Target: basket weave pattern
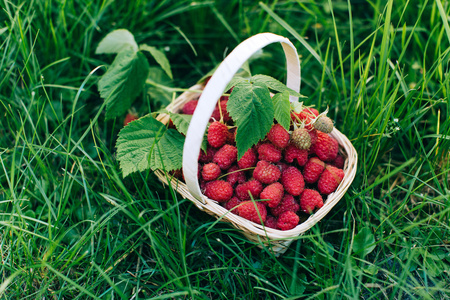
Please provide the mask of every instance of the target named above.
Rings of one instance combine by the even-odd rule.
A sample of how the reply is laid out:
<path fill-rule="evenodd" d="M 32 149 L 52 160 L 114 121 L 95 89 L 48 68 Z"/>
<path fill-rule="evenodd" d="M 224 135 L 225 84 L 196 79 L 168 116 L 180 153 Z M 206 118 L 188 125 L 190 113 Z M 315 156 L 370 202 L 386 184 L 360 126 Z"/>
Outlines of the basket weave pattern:
<path fill-rule="evenodd" d="M 341 153 L 345 158 L 344 171 L 345 175 L 343 179 L 335 192 L 329 195 L 324 201 L 323 207 L 318 210 L 305 221 L 297 226 L 293 229 L 284 231 L 268 228 L 245 219 L 227 210 L 217 202 L 206 197 L 198 194 L 198 180 L 197 176 L 191 176 L 187 183 L 178 180 L 159 170 L 156 173 L 157 177 L 166 184 L 170 184 L 174 188 L 185 198 L 189 199 L 200 209 L 217 218 L 222 221 L 231 223 L 234 227 L 242 231 L 243 235 L 251 241 L 258 243 L 261 247 L 270 245 L 273 252 L 278 255 L 284 253 L 295 238 L 308 230 L 323 218 L 339 201 L 343 197 L 356 175 L 357 155 L 356 150 L 346 136 L 334 128 L 330 135 L 338 141 L 341 149 Z M 176 113 L 180 111 L 185 103 L 204 94 L 197 92 L 205 87 L 201 85 L 195 85 L 175 99 L 167 108 L 168 111 Z M 299 81 L 297 88 L 295 80 L 296 76 L 289 77 L 289 64 L 290 59 L 286 51 L 286 55 L 288 66 L 288 87 L 293 84 L 294 90 L 299 90 Z M 191 173 L 197 174 L 197 160 L 187 165 L 187 160 L 183 156 L 183 169 L 187 168 L 191 168 Z M 206 123 L 204 128 L 196 129 L 198 128 L 188 129 L 195 132 L 192 135 L 200 135 L 202 138 L 206 127 Z M 280 42 L 280 37 L 272 34 L 259 34 L 266 38 L 271 39 L 276 38 L 272 42 Z M 165 124 L 170 120 L 168 114 L 161 114 L 156 118 Z M 219 96 L 215 99 L 207 99 L 202 101 L 210 101 L 209 106 L 213 107 L 224 90 L 217 92 Z M 190 142 L 189 131 L 186 139 L 184 153 L 186 153 L 187 147 L 192 148 Z M 202 112 L 197 112 L 201 104 L 202 98 L 200 98 L 196 111 L 191 121 L 191 126 L 196 115 L 202 114 Z M 290 69 L 298 73 L 298 82 L 300 79 L 300 70 L 298 65 L 298 71 L 295 67 Z M 200 145 L 196 145 L 193 149 L 198 155 Z M 203 113 L 203 118 L 209 119 L 210 115 Z M 183 170 L 185 178 L 190 173 Z M 209 86 L 216 73 L 215 73 L 208 83 Z M 282 43 L 285 52 L 287 47 Z M 197 184 L 197 187 L 192 188 L 193 184 Z M 223 87 L 227 84 L 229 80 L 222 85 Z M 296 58 L 298 62 L 298 56 Z"/>

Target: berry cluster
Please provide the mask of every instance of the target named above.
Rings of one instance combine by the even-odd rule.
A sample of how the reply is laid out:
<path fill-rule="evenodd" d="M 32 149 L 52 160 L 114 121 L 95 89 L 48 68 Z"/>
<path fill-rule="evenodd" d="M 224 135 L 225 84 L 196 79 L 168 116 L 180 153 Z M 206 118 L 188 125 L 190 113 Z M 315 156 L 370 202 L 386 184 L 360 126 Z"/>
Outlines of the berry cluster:
<path fill-rule="evenodd" d="M 335 191 L 344 177 L 344 158 L 339 152 L 339 143 L 329 135 L 333 128 L 333 122 L 325 115 L 312 108 L 305 108 L 298 113 L 291 111 L 291 127 L 289 131 L 279 124 L 275 122 L 265 138 L 250 149 L 238 160 L 235 140 L 236 129 L 226 110 L 227 97 L 222 97 L 212 115 L 207 133 L 208 148 L 206 152 L 200 150 L 199 161 L 199 184 L 205 196 L 218 202 L 233 213 L 256 223 L 280 230 L 287 230 L 295 228 L 303 217 L 309 215 L 324 205 L 324 197 Z M 198 100 L 192 100 L 184 105 L 183 114 L 193 114 Z"/>

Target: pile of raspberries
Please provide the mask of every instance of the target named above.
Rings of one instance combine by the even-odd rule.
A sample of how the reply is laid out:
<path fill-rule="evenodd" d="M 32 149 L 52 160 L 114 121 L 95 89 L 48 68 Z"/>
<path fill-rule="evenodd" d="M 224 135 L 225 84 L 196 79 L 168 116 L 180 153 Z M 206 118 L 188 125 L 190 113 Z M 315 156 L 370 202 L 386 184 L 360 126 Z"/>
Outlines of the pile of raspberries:
<path fill-rule="evenodd" d="M 216 201 L 228 210 L 246 219 L 273 229 L 288 230 L 295 228 L 304 217 L 313 213 L 324 205 L 324 198 L 335 191 L 344 177 L 343 167 L 345 159 L 339 152 L 339 143 L 329 135 L 334 126 L 330 119 L 313 108 L 305 108 L 299 113 L 291 112 L 291 127 L 289 131 L 279 124 L 275 122 L 265 138 L 250 149 L 238 160 L 235 138 L 236 129 L 226 110 L 228 97 L 223 96 L 218 103 L 210 121 L 207 133 L 208 144 L 206 153 L 201 150 L 199 156 L 199 183 L 203 194 L 209 198 Z M 199 100 L 190 100 L 183 108 L 183 114 L 193 114 Z"/>

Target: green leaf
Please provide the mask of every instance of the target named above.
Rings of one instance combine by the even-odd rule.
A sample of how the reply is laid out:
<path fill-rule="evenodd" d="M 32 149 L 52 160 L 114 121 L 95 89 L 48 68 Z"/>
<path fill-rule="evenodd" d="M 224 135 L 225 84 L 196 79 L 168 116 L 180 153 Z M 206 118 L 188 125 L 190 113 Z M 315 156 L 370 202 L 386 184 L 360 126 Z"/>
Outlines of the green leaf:
<path fill-rule="evenodd" d="M 361 254 L 362 258 L 363 257 L 370 253 L 374 250 L 376 246 L 375 242 L 375 238 L 371 231 L 368 227 L 363 227 L 358 233 L 355 237 L 353 242 L 353 246 L 352 250 L 357 254 Z"/>
<path fill-rule="evenodd" d="M 450 252 L 446 251 L 443 249 L 434 249 L 433 252 L 433 257 L 436 257 L 436 260 L 443 260 L 449 258 L 450 258 Z"/>
<path fill-rule="evenodd" d="M 117 149 L 117 158 L 120 163 L 120 168 L 122 169 L 124 178 L 132 172 L 143 171 L 150 169 L 155 170 L 159 169 L 169 171 L 182 168 L 182 154 L 185 137 L 177 131 L 173 129 L 167 129 L 164 124 L 151 117 L 144 117 L 127 125 L 120 131 L 116 145 Z"/>
<path fill-rule="evenodd" d="M 154 66 L 149 68 L 149 76 L 147 77 L 145 90 L 147 94 L 150 98 L 152 102 L 152 106 L 157 107 L 165 107 L 171 103 L 173 99 L 173 91 L 169 89 L 173 88 L 173 80 L 169 78 L 165 72 L 160 67 Z"/>
<path fill-rule="evenodd" d="M 190 122 L 192 118 L 192 115 L 169 113 L 171 119 L 175 126 L 178 131 L 184 135 L 186 135 Z M 201 149 L 206 152 L 207 150 L 207 145 L 206 133 L 201 145 Z"/>
<path fill-rule="evenodd" d="M 138 46 L 136 42 L 132 33 L 125 29 L 119 29 L 111 32 L 102 39 L 97 48 L 95 52 L 97 54 L 107 54 L 118 53 L 125 49 L 132 48 L 135 53 L 138 49 Z"/>
<path fill-rule="evenodd" d="M 169 61 L 164 53 L 156 48 L 152 46 L 149 46 L 145 44 L 143 44 L 138 48 L 142 51 L 146 51 L 150 53 L 156 61 L 170 78 L 173 79 L 172 71 L 171 70 Z"/>
<path fill-rule="evenodd" d="M 192 115 L 181 114 L 173 113 L 169 113 L 170 117 L 170 118 L 178 131 L 183 134 L 186 135 L 190 122 L 192 118 Z"/>
<path fill-rule="evenodd" d="M 236 84 L 231 94 L 227 105 L 227 109 L 230 115 L 237 125 L 236 141 L 238 152 L 238 160 L 242 157 L 244 153 L 259 141 L 264 138 L 272 126 L 274 117 L 274 109 L 269 90 L 264 84 L 247 82 L 243 81 Z"/>
<path fill-rule="evenodd" d="M 293 101 L 295 102 L 290 103 L 291 107 L 294 112 L 298 114 L 299 113 L 304 109 L 303 104 L 303 102 L 297 102 Z"/>
<path fill-rule="evenodd" d="M 234 76 L 230 82 L 228 84 L 225 89 L 225 93 L 226 92 L 229 90 L 238 83 L 244 81 L 248 81 L 248 79 L 244 77 L 238 76 Z"/>
<path fill-rule="evenodd" d="M 201 147 L 201 151 L 202 149 L 206 154 L 207 150 L 207 145 L 208 145 L 207 143 L 206 132 L 205 135 L 202 141 Z"/>
<path fill-rule="evenodd" d="M 299 93 L 289 88 L 284 84 L 276 79 L 270 76 L 259 74 L 258 75 L 252 76 L 251 80 L 252 82 L 265 84 L 267 86 L 271 89 L 280 92 L 288 92 L 290 95 L 298 97 L 306 97 Z"/>
<path fill-rule="evenodd" d="M 273 104 L 274 108 L 274 116 L 278 123 L 283 126 L 286 130 L 289 130 L 291 117 L 290 116 L 290 108 L 289 93 L 287 92 L 281 92 L 283 93 L 278 93 L 273 96 L 272 99 Z"/>
<path fill-rule="evenodd" d="M 129 48 L 122 51 L 117 55 L 112 64 L 104 75 L 103 75 L 98 84 L 100 95 L 107 102 L 106 111 L 106 118 L 109 119 L 121 115 L 127 111 L 137 96 L 143 89 L 149 71 L 149 67 L 146 57 L 140 52 L 135 52 L 133 49 Z"/>

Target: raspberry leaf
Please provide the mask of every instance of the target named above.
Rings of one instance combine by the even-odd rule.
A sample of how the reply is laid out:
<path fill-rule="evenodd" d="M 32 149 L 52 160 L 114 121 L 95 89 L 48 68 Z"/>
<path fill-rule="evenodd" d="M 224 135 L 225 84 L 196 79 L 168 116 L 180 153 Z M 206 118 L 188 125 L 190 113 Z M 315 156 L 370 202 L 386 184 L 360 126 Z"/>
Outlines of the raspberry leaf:
<path fill-rule="evenodd" d="M 156 170 L 159 169 L 169 171 L 182 168 L 182 153 L 185 137 L 174 129 L 167 129 L 165 125 L 152 117 L 144 117 L 127 125 L 120 131 L 116 145 L 117 149 L 117 157 L 124 177 L 136 171 L 144 171 L 148 169 Z"/>
<path fill-rule="evenodd" d="M 186 135 L 190 122 L 192 118 L 192 115 L 181 114 L 173 113 L 169 112 L 170 118 L 178 131 L 184 135 Z"/>
<path fill-rule="evenodd" d="M 99 44 L 96 49 L 95 54 L 112 54 L 121 52 L 123 50 L 131 47 L 135 52 L 138 50 L 138 46 L 136 42 L 132 33 L 125 29 L 119 29 L 111 32 L 104 37 Z"/>
<path fill-rule="evenodd" d="M 231 81 L 228 84 L 225 89 L 225 93 L 226 92 L 238 83 L 244 81 L 248 81 L 248 79 L 240 76 L 237 76 L 233 77 Z"/>
<path fill-rule="evenodd" d="M 173 113 L 169 113 L 171 119 L 175 126 L 177 130 L 185 136 L 186 136 L 189 125 L 192 118 L 192 115 L 181 114 Z M 201 149 L 206 152 L 207 149 L 207 145 L 206 132 L 205 135 L 201 145 Z"/>
<path fill-rule="evenodd" d="M 127 111 L 135 99 L 142 90 L 149 72 L 149 65 L 146 58 L 141 52 L 136 52 L 133 48 L 129 47 L 118 54 L 109 68 L 99 81 L 98 85 L 100 92 L 100 96 L 107 102 L 106 111 L 106 118 L 110 119 L 121 115 Z"/>
<path fill-rule="evenodd" d="M 286 130 L 289 130 L 290 124 L 290 108 L 289 93 L 285 91 L 285 92 L 275 94 L 272 98 L 272 100 L 274 108 L 274 116 L 278 123 L 283 126 Z"/>
<path fill-rule="evenodd" d="M 235 122 L 237 126 L 236 140 L 236 144 L 238 151 L 238 160 L 242 157 L 248 149 L 264 138 L 270 129 L 273 123 L 274 113 L 274 107 L 267 86 L 261 83 L 252 83 L 243 81 L 236 84 L 231 94 L 227 105 L 227 109 L 231 117 Z"/>
<path fill-rule="evenodd" d="M 261 83 L 267 86 L 272 90 L 279 92 L 287 92 L 291 95 L 297 97 L 306 97 L 299 93 L 289 88 L 284 84 L 276 79 L 270 76 L 259 74 L 258 75 L 252 76 L 251 81 L 255 83 Z"/>
<path fill-rule="evenodd" d="M 149 52 L 164 71 L 169 77 L 171 79 L 173 79 L 172 72 L 171 70 L 169 61 L 164 53 L 156 48 L 145 44 L 143 44 L 139 46 L 139 50 Z"/>

